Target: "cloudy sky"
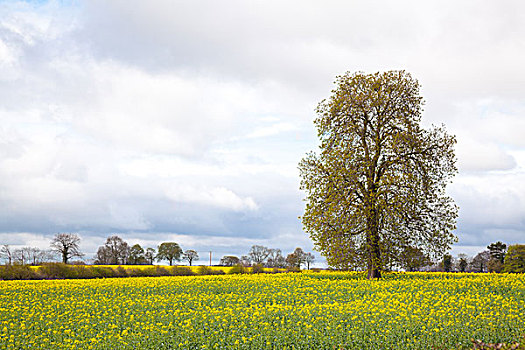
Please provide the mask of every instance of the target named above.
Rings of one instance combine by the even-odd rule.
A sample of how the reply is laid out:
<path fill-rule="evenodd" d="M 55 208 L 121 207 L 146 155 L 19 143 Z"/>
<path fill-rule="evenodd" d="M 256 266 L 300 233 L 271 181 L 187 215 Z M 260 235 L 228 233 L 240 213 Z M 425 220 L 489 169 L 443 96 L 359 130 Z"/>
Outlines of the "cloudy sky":
<path fill-rule="evenodd" d="M 297 165 L 303 155 L 318 146 L 313 122 L 315 105 L 330 94 L 335 77 L 347 71 L 372 72 L 404 68 L 420 81 L 425 102 L 424 125 L 443 123 L 459 139 L 456 150 L 460 172 L 448 191 L 460 207 L 457 235 L 459 240 L 452 252 L 474 254 L 493 241 L 525 244 L 525 3 L 518 1 L 174 1 L 0 1 L 0 245 L 47 247 L 56 232 L 77 232 L 82 238 L 81 247 L 89 259 L 110 234 L 117 234 L 132 243 L 154 246 L 163 241 L 176 241 L 185 249 L 214 252 L 214 260 L 225 254 L 244 255 L 254 243 L 279 248 L 288 253 L 298 246 L 311 251 L 312 244 L 298 220 L 303 210 Z"/>

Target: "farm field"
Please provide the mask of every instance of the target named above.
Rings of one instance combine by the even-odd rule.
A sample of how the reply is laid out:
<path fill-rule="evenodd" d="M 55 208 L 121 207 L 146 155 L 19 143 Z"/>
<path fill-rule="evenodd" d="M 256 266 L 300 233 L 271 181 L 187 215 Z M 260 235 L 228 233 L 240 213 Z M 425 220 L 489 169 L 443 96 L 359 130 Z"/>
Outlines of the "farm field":
<path fill-rule="evenodd" d="M 390 273 L 381 281 L 368 281 L 359 273 L 322 272 L 318 273 L 158 277 L 73 280 L 0 281 L 0 349 L 460 349 L 470 347 L 472 338 L 492 342 L 509 342 L 523 339 L 525 330 L 525 274 L 503 274 Z"/>

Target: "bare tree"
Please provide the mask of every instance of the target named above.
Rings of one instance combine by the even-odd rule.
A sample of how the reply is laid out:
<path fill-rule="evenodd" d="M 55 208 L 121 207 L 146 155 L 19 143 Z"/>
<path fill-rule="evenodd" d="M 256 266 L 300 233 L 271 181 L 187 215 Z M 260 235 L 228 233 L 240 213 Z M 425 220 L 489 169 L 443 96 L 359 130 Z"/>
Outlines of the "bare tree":
<path fill-rule="evenodd" d="M 24 247 L 14 250 L 13 255 L 13 260 L 17 263 L 23 265 L 30 263 L 31 259 L 31 248 L 29 247 Z"/>
<path fill-rule="evenodd" d="M 266 267 L 275 268 L 285 268 L 286 266 L 286 261 L 280 249 L 269 249 L 269 253 L 266 264 Z"/>
<path fill-rule="evenodd" d="M 473 272 L 487 272 L 487 266 L 490 259 L 490 251 L 486 250 L 479 253 L 471 260 L 470 265 L 470 270 Z"/>
<path fill-rule="evenodd" d="M 9 245 L 5 244 L 0 249 L 0 257 L 7 260 L 8 261 L 8 265 L 12 265 L 13 261 L 13 252 L 10 247 Z"/>
<path fill-rule="evenodd" d="M 315 258 L 315 256 L 311 253 L 306 253 L 305 256 L 305 263 L 307 264 L 307 268 L 309 271 L 310 265 L 310 264 L 314 262 Z"/>
<path fill-rule="evenodd" d="M 111 255 L 109 249 L 105 246 L 100 246 L 97 251 L 95 258 L 94 264 L 97 265 L 107 265 L 111 264 Z"/>
<path fill-rule="evenodd" d="M 96 256 L 96 264 L 111 264 L 113 265 L 126 264 L 129 257 L 130 250 L 129 246 L 123 239 L 118 236 L 114 235 L 115 236 L 108 237 L 106 241 L 104 246 L 99 247 Z"/>
<path fill-rule="evenodd" d="M 192 266 L 192 262 L 198 260 L 199 260 L 199 256 L 197 252 L 194 250 L 186 250 L 183 254 L 183 260 L 187 260 L 190 266 Z"/>
<path fill-rule="evenodd" d="M 28 259 L 30 261 L 33 266 L 38 265 L 40 262 L 41 251 L 39 248 L 35 247 L 31 247 L 28 251 L 29 254 Z"/>
<path fill-rule="evenodd" d="M 80 252 L 79 245 L 80 239 L 77 234 L 69 233 L 59 233 L 54 236 L 51 242 L 51 249 L 55 251 L 61 255 L 63 263 L 67 264 L 69 260 L 73 257 L 82 257 L 84 254 Z"/>
<path fill-rule="evenodd" d="M 258 245 L 253 245 L 250 250 L 249 255 L 250 259 L 253 264 L 263 264 L 267 261 L 266 260 L 270 254 L 270 249 L 264 246 Z"/>
<path fill-rule="evenodd" d="M 252 262 L 249 256 L 242 255 L 240 259 L 240 264 L 246 267 L 248 267 L 252 265 Z"/>

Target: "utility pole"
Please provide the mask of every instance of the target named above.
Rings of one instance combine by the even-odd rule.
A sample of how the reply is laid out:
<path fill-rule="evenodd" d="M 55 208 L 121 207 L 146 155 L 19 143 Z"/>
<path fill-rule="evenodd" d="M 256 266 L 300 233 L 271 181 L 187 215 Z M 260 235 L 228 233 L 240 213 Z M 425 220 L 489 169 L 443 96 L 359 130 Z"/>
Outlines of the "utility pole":
<path fill-rule="evenodd" d="M 212 251 L 209 251 L 209 266 L 213 265 L 212 264 Z"/>

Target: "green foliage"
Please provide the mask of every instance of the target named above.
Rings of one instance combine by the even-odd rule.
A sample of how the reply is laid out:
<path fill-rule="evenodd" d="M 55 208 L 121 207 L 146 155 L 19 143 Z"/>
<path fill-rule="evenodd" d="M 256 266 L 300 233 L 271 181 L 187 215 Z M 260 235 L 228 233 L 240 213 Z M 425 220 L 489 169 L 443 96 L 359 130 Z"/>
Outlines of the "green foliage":
<path fill-rule="evenodd" d="M 487 248 L 489 251 L 492 259 L 497 260 L 502 264 L 504 263 L 504 260 L 506 252 L 506 248 L 507 248 L 506 244 L 505 244 L 500 241 L 497 241 L 499 242 L 488 244 Z"/>
<path fill-rule="evenodd" d="M 310 153 L 299 164 L 302 179 L 300 188 L 306 191 L 306 209 L 301 221 L 318 249 L 326 258 L 330 266 L 344 269 L 367 267 L 369 278 L 379 277 L 387 262 L 391 264 L 399 263 L 402 247 L 411 246 L 421 248 L 427 256 L 437 258 L 442 256 L 456 239 L 452 232 L 455 228 L 457 207 L 444 191 L 456 171 L 454 150 L 455 138 L 446 133 L 444 127 L 433 127 L 427 131 L 420 126 L 423 99 L 419 94 L 419 83 L 403 70 L 375 74 L 349 73 L 337 78 L 337 85 L 330 98 L 321 102 L 317 109 L 318 117 L 315 121 L 321 143 L 319 154 Z"/>
<path fill-rule="evenodd" d="M 234 256 L 223 256 L 220 261 L 219 264 L 219 265 L 224 266 L 233 266 L 238 265 L 240 264 L 240 260 L 238 257 Z"/>
<path fill-rule="evenodd" d="M 419 271 L 423 267 L 428 265 L 432 262 L 430 260 L 424 253 L 421 249 L 414 247 L 408 246 L 403 248 L 401 253 L 398 259 L 401 266 L 407 271 Z"/>
<path fill-rule="evenodd" d="M 183 259 L 188 261 L 189 265 L 192 266 L 193 261 L 199 260 L 199 256 L 197 252 L 195 250 L 191 250 L 190 248 L 190 250 L 186 250 L 183 255 Z"/>
<path fill-rule="evenodd" d="M 158 261 L 165 260 L 169 261 L 170 266 L 173 265 L 173 261 L 180 261 L 181 259 L 182 250 L 178 244 L 174 242 L 164 242 L 159 245 L 158 250 L 156 257 Z"/>
<path fill-rule="evenodd" d="M 510 245 L 506 254 L 504 262 L 504 266 L 503 271 L 509 273 L 525 273 L 525 245 L 516 244 L 514 245 Z"/>
<path fill-rule="evenodd" d="M 449 254 L 445 254 L 443 258 L 442 265 L 443 263 L 443 271 L 446 272 L 450 272 L 452 269 L 452 256 Z"/>
<path fill-rule="evenodd" d="M 145 253 L 144 249 L 139 245 L 141 244 L 135 244 L 130 248 L 129 255 L 127 263 L 131 265 L 137 265 L 146 264 L 147 262 L 146 258 L 145 257 Z"/>

